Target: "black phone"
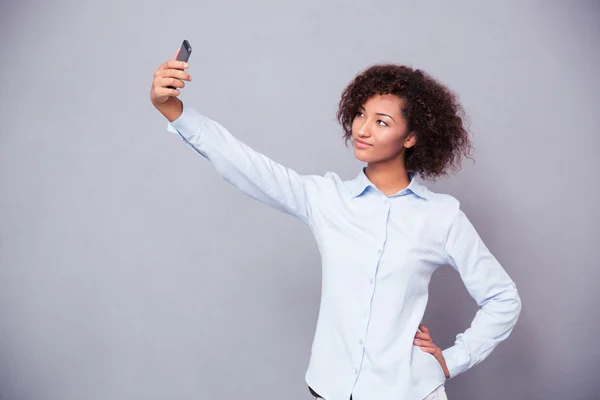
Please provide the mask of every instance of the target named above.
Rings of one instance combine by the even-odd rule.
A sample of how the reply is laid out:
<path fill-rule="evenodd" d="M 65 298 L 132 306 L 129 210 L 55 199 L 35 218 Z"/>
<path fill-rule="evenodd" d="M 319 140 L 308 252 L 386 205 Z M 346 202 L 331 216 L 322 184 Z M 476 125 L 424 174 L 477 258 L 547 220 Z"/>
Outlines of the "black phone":
<path fill-rule="evenodd" d="M 192 48 L 190 44 L 187 40 L 183 40 L 182 44 L 179 51 L 178 55 L 176 59 L 177 61 L 181 61 L 188 62 L 190 56 L 192 51 Z M 172 86 L 167 86 L 171 89 L 176 89 L 176 88 Z"/>
<path fill-rule="evenodd" d="M 187 40 L 183 40 L 177 59 L 178 61 L 182 61 L 186 62 L 188 61 L 192 51 L 192 47 L 191 46 Z"/>

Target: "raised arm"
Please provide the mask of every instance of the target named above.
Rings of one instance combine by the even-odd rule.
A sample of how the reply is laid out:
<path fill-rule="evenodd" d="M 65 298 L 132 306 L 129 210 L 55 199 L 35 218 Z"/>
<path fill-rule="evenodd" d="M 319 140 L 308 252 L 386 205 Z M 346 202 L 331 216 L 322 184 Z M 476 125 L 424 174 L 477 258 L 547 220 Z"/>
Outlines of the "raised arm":
<path fill-rule="evenodd" d="M 312 177 L 301 176 L 294 171 L 275 162 L 236 139 L 230 132 L 218 123 L 190 108 L 186 108 L 178 98 L 180 88 L 184 87 L 184 81 L 190 81 L 191 77 L 185 71 L 186 63 L 172 60 L 161 65 L 155 73 L 150 97 L 153 104 L 169 121 L 168 130 L 178 134 L 188 144 L 212 163 L 218 173 L 227 181 L 249 196 L 283 212 L 295 216 L 304 222 L 308 222 L 308 209 L 305 185 Z M 169 85 L 176 88 L 170 90 Z"/>

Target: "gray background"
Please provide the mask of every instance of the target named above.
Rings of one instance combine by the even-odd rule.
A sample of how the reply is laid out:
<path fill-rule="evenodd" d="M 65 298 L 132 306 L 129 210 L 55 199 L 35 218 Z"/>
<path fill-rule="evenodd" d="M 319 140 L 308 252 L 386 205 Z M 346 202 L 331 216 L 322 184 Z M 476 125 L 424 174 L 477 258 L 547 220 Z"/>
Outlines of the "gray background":
<path fill-rule="evenodd" d="M 304 380 L 320 297 L 320 258 L 308 227 L 243 196 L 217 176 L 208 163 L 166 130 L 166 122 L 150 105 L 148 95 L 154 69 L 172 55 L 184 37 L 194 46 L 191 71 L 194 80 L 182 94 L 183 101 L 217 120 L 253 147 L 301 173 L 335 172 L 352 179 L 360 166 L 343 142 L 335 117 L 340 92 L 359 70 L 376 62 L 404 63 L 427 70 L 458 92 L 470 115 L 477 162 L 465 162 L 461 174 L 430 185 L 432 189 L 453 194 L 519 287 L 524 308 L 514 334 L 479 366 L 446 383 L 450 399 L 600 399 L 598 286 L 599 192 L 600 5 L 597 1 L 529 1 L 489 2 L 347 1 L 249 2 L 145 1 L 46 2 L 32 1 L 2 2 L 0 25 L 2 94 L 0 101 L 0 400 L 192 399 L 309 399 Z M 472 320 L 476 308 L 455 272 L 445 267 L 434 275 L 426 321 L 439 345 L 446 348 Z"/>

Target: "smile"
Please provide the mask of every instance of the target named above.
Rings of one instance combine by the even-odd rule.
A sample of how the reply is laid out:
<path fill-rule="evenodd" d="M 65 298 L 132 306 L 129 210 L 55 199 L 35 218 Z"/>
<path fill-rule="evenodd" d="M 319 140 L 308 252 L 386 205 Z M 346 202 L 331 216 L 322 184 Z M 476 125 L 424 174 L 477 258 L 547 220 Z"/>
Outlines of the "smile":
<path fill-rule="evenodd" d="M 354 142 L 356 148 L 361 149 L 366 149 L 374 146 L 370 144 L 359 139 L 355 139 Z"/>

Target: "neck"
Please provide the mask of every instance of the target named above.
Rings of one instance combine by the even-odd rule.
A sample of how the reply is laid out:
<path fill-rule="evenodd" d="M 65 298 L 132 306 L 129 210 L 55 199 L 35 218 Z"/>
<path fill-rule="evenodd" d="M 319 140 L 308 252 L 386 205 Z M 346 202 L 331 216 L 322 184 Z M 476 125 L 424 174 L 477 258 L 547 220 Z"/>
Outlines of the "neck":
<path fill-rule="evenodd" d="M 410 183 L 410 179 L 406 170 L 403 157 L 394 160 L 377 162 L 378 163 L 370 163 L 367 165 L 365 173 L 370 181 L 374 184 L 377 189 L 387 196 L 392 195 L 407 187 Z"/>

